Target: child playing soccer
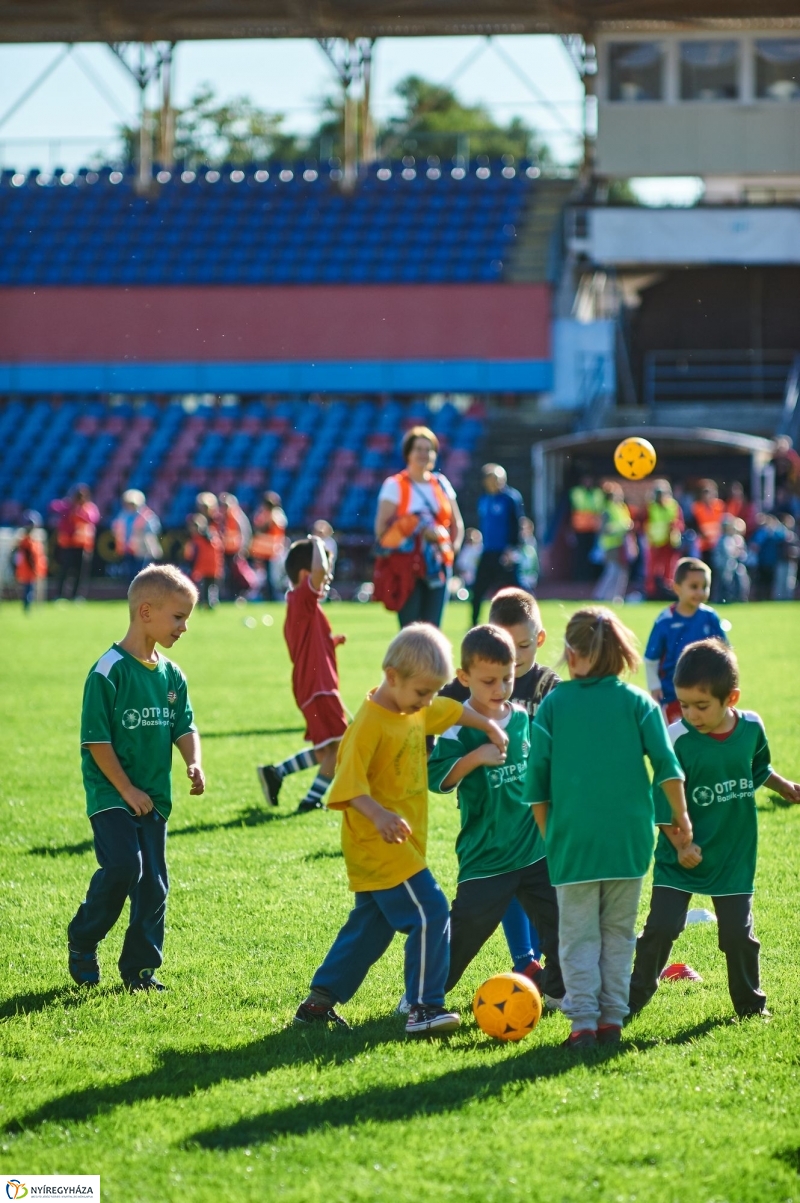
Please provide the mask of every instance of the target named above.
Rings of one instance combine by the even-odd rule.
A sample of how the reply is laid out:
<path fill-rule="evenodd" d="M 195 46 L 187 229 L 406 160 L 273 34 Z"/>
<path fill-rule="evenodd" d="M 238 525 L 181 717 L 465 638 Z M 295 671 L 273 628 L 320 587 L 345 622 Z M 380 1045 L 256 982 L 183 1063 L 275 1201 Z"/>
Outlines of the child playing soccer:
<path fill-rule="evenodd" d="M 184 574 L 171 565 L 150 565 L 135 577 L 128 591 L 130 622 L 125 638 L 105 653 L 91 669 L 84 690 L 81 735 L 82 769 L 96 856 L 100 866 L 68 929 L 69 973 L 78 985 L 93 986 L 101 980 L 96 948 L 118 920 L 128 896 L 131 901 L 129 922 L 119 961 L 120 975 L 129 991 L 166 989 L 154 973 L 161 966 L 168 881 L 165 857 L 166 825 L 172 808 L 171 785 L 172 745 L 176 745 L 186 764 L 192 795 L 203 794 L 205 786 L 197 734 L 184 676 L 179 667 L 156 650 L 156 644 L 170 649 L 184 633 L 198 596 L 196 588 Z"/>
<path fill-rule="evenodd" d="M 759 943 L 753 934 L 752 908 L 757 849 L 757 816 L 754 792 L 763 784 L 790 802 L 800 802 L 800 786 L 778 775 L 771 769 L 769 748 L 761 719 L 753 712 L 735 709 L 740 696 L 738 666 L 732 649 L 712 638 L 691 644 L 682 652 L 673 677 L 683 716 L 668 731 L 685 776 L 689 815 L 696 843 L 682 849 L 670 827 L 662 828 L 657 842 L 650 914 L 637 944 L 630 994 L 630 1013 L 636 1013 L 652 998 L 676 937 L 683 931 L 692 893 L 711 896 L 717 916 L 719 945 L 726 958 L 730 994 L 737 1016 L 767 1015 L 765 995 L 760 987 Z M 657 819 L 666 819 L 663 796 L 656 792 Z"/>
<path fill-rule="evenodd" d="M 266 800 L 275 806 L 285 777 L 300 770 L 318 766 L 317 774 L 297 809 L 300 814 L 324 807 L 323 797 L 332 780 L 340 741 L 347 727 L 347 720 L 340 695 L 335 649 L 347 641 L 344 635 L 334 635 L 320 603 L 324 600 L 332 575 L 325 546 L 321 538 L 312 536 L 292 543 L 286 558 L 285 568 L 292 586 L 288 593 L 284 635 L 293 665 L 292 686 L 296 702 L 306 721 L 305 738 L 312 743 L 312 748 L 299 751 L 279 764 L 258 766 L 257 773 Z"/>
<path fill-rule="evenodd" d="M 681 709 L 675 693 L 673 676 L 678 659 L 683 649 L 690 643 L 710 637 L 727 640 L 717 613 L 706 603 L 711 589 L 711 570 L 702 560 L 688 557 L 679 561 L 675 568 L 673 588 L 678 600 L 660 613 L 651 632 L 644 654 L 644 664 L 648 688 L 653 698 L 662 704 L 667 724 L 681 717 Z"/>
<path fill-rule="evenodd" d="M 547 639 L 537 601 L 526 590 L 510 586 L 498 592 L 493 598 L 489 613 L 489 624 L 503 629 L 511 636 L 516 650 L 513 692 L 510 701 L 523 706 L 532 721 L 542 700 L 561 680 L 554 670 L 536 663 L 537 653 Z M 502 923 L 514 970 L 535 978 L 542 972 L 539 962 L 540 946 L 538 935 L 523 907 L 514 897 L 502 919 Z M 457 677 L 440 691 L 442 695 L 464 702 L 469 698 L 469 689 Z"/>
<path fill-rule="evenodd" d="M 448 699 L 434 696 L 452 673 L 450 645 L 439 630 L 426 623 L 408 625 L 390 644 L 383 662 L 384 680 L 367 696 L 342 741 L 328 806 L 342 811 L 342 845 L 351 890 L 355 893 L 355 906 L 312 981 L 310 992 L 295 1014 L 297 1023 L 326 1022 L 348 1027 L 334 1006 L 353 997 L 372 965 L 383 955 L 397 931 L 406 934 L 405 987 L 411 1006 L 406 1027 L 408 1035 L 440 1035 L 457 1029 L 461 1017 L 444 1007 L 444 990 L 449 968 L 449 915 L 445 896 L 426 865 L 428 801 L 425 749 L 425 735 L 440 733 L 457 721 L 485 732 L 497 748 L 501 764 L 509 738 L 495 722 Z"/>
<path fill-rule="evenodd" d="M 465 727 L 462 720 L 440 736 L 429 763 L 430 788 L 444 793 L 457 788 L 461 828 L 456 844 L 459 867 L 457 892 L 451 908 L 451 953 L 446 992 L 456 984 L 475 955 L 494 932 L 513 899 L 517 899 L 540 933 L 547 962 L 536 981 L 547 997 L 562 998 L 564 989 L 558 964 L 558 917 L 556 895 L 548 877 L 544 844 L 524 793 L 530 743 L 530 722 L 523 707 L 509 703 L 514 683 L 515 644 L 509 633 L 496 626 L 480 626 L 471 630 L 462 641 L 458 681 L 470 691 L 463 713 L 475 712 L 498 723 L 510 740 L 505 758 L 481 731 Z"/>
<path fill-rule="evenodd" d="M 572 1031 L 564 1047 L 579 1048 L 619 1043 L 622 1023 L 628 1012 L 629 978 L 635 943 L 635 923 L 642 881 L 652 859 L 654 814 L 652 792 L 644 762 L 646 754 L 672 811 L 676 839 L 682 848 L 693 838 L 683 791 L 683 773 L 671 746 L 660 709 L 644 692 L 620 680 L 621 673 L 638 665 L 632 635 L 613 612 L 601 606 L 577 611 L 566 626 L 565 655 L 571 680 L 563 683 L 544 700 L 531 727 L 531 747 L 526 792 L 545 841 L 548 869 L 557 894 L 559 913 L 559 956 L 566 992 L 562 1009 L 572 1022 Z"/>

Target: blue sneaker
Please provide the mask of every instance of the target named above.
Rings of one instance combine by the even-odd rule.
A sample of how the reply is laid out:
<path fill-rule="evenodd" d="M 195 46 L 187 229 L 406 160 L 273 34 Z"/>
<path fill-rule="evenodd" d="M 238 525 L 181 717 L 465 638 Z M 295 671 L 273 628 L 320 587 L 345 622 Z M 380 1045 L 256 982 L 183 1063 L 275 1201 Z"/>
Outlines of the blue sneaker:
<path fill-rule="evenodd" d="M 69 973 L 74 982 L 79 985 L 89 987 L 99 984 L 100 978 L 100 970 L 97 958 L 96 951 L 84 952 L 68 946 L 69 956 L 68 965 Z"/>
<path fill-rule="evenodd" d="M 142 969 L 136 978 L 122 980 L 127 990 L 132 993 L 143 991 L 150 991 L 163 992 L 168 989 L 162 982 L 155 977 L 155 971 L 152 969 Z"/>

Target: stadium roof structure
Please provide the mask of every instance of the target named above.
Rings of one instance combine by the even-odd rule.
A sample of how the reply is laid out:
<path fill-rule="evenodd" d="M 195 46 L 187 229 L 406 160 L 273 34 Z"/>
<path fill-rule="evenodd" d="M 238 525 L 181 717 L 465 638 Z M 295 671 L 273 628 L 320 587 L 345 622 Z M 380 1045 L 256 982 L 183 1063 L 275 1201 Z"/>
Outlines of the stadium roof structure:
<path fill-rule="evenodd" d="M 787 28 L 800 26 L 796 0 L 0 0 L 0 42 L 99 42 L 259 38 L 356 37 L 538 33 L 585 34 L 599 28 L 632 30 L 679 23 L 695 29 L 785 23 Z"/>

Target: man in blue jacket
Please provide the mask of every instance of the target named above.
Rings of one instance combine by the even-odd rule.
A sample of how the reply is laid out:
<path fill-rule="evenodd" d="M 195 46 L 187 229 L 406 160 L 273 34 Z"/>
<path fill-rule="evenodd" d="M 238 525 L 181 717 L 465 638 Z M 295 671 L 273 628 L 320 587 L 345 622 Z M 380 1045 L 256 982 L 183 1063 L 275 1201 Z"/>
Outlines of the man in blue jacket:
<path fill-rule="evenodd" d="M 483 551 L 477 567 L 472 599 L 472 626 L 478 625 L 481 603 L 489 591 L 511 586 L 520 586 L 518 575 L 518 550 L 520 542 L 520 523 L 525 513 L 521 494 L 507 485 L 507 472 L 499 465 L 490 463 L 483 466 L 482 471 L 484 493 L 478 503 L 478 523 L 483 539 Z"/>

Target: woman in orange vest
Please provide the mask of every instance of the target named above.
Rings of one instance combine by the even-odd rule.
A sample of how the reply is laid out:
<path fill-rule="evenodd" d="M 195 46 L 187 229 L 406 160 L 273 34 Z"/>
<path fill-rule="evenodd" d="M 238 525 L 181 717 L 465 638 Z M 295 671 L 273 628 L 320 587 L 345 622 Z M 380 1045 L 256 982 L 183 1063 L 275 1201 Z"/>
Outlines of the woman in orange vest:
<path fill-rule="evenodd" d="M 285 558 L 287 521 L 279 495 L 271 491 L 266 491 L 263 497 L 263 503 L 253 518 L 253 535 L 250 546 L 250 555 L 252 559 L 263 563 L 265 573 L 263 589 L 263 598 L 268 601 L 276 600 L 280 593 L 280 583 L 277 579 Z"/>
<path fill-rule="evenodd" d="M 225 569 L 225 579 L 228 596 L 234 598 L 248 588 L 246 577 L 253 574 L 245 559 L 250 545 L 252 530 L 249 520 L 239 505 L 237 498 L 232 493 L 222 492 L 219 497 L 219 516 L 218 527 L 223 542 Z"/>
<path fill-rule="evenodd" d="M 725 505 L 719 497 L 716 484 L 710 480 L 702 480 L 700 484 L 700 490 L 698 498 L 692 506 L 692 512 L 698 534 L 698 548 L 703 559 L 710 565 L 710 555 L 719 541 L 722 533 L 722 517 L 725 511 Z"/>
<path fill-rule="evenodd" d="M 77 484 L 69 497 L 53 501 L 49 508 L 58 518 L 56 539 L 57 549 L 56 554 L 60 569 L 56 596 L 62 598 L 68 580 L 72 581 L 72 600 L 83 595 L 93 556 L 97 524 L 100 518 L 99 508 L 91 501 L 90 490 L 86 484 Z"/>
<path fill-rule="evenodd" d="M 23 517 L 23 532 L 14 549 L 14 560 L 15 576 L 22 595 L 23 609 L 27 611 L 35 599 L 37 582 L 47 576 L 48 564 L 46 552 L 40 534 L 36 528 L 41 527 L 41 515 L 35 511 L 26 511 Z"/>
<path fill-rule="evenodd" d="M 429 428 L 418 426 L 409 430 L 403 438 L 402 451 L 406 466 L 403 471 L 385 480 L 379 493 L 375 533 L 381 552 L 376 559 L 376 600 L 382 600 L 387 607 L 398 612 L 401 628 L 419 620 L 440 626 L 454 559 L 463 541 L 464 526 L 452 485 L 442 474 L 434 471 L 439 448 L 438 438 Z"/>

